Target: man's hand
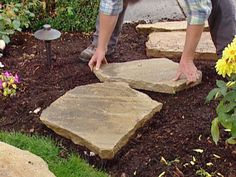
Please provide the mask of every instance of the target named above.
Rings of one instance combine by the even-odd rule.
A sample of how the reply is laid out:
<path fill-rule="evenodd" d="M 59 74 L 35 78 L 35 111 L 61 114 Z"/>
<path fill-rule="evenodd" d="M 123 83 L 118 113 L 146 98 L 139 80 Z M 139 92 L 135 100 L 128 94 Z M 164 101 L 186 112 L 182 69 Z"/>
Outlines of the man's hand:
<path fill-rule="evenodd" d="M 191 83 L 192 83 L 196 82 L 199 78 L 200 76 L 198 71 L 195 65 L 194 64 L 193 60 L 185 60 L 181 59 L 181 61 L 180 61 L 178 70 L 176 74 L 176 76 L 174 80 L 179 80 L 182 75 L 186 76 L 187 80 L 187 85 Z"/>
<path fill-rule="evenodd" d="M 204 24 L 202 25 L 188 25 L 187 27 L 185 43 L 184 49 L 183 51 L 179 65 L 179 66 L 175 79 L 176 80 L 181 79 L 179 78 L 183 75 L 186 76 L 187 80 L 187 84 L 189 84 L 195 82 L 199 79 L 200 76 L 196 67 L 194 64 L 193 59 L 194 61 L 194 54 L 196 50 L 197 46 L 204 28 Z"/>
<path fill-rule="evenodd" d="M 107 64 L 107 59 L 106 61 L 105 55 L 106 51 L 101 49 L 97 48 L 93 56 L 89 62 L 88 64 L 92 72 L 95 66 L 97 68 L 95 68 L 96 70 L 100 69 L 100 67 L 102 63 Z"/>

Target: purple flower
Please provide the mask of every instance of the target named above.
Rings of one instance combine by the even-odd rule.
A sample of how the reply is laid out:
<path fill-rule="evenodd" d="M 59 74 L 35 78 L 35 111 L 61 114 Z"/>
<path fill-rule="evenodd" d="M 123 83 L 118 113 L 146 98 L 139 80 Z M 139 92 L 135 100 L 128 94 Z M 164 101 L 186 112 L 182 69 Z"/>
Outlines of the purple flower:
<path fill-rule="evenodd" d="M 17 73 L 16 75 L 15 73 L 14 80 L 16 83 L 20 83 L 20 79 Z"/>
<path fill-rule="evenodd" d="M 7 71 L 3 73 L 5 74 L 4 75 L 7 77 L 9 77 L 13 75 L 9 72 Z"/>
<path fill-rule="evenodd" d="M 0 80 L 0 89 L 4 88 L 2 86 L 2 80 Z"/>

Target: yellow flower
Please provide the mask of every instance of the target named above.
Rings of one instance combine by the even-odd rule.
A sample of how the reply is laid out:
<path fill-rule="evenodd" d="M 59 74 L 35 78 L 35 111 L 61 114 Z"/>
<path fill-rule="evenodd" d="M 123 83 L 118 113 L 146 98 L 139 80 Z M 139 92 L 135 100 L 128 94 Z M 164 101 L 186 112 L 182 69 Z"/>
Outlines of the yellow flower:
<path fill-rule="evenodd" d="M 17 85 L 16 84 L 12 84 L 12 87 L 15 89 L 17 89 Z"/>
<path fill-rule="evenodd" d="M 224 50 L 223 52 L 223 56 L 222 59 L 228 60 L 226 61 L 230 63 L 232 62 L 236 62 L 236 41 L 235 43 L 233 42 L 227 46 Z"/>
<path fill-rule="evenodd" d="M 231 76 L 231 74 L 235 72 L 236 67 L 235 64 L 229 63 L 224 59 L 219 59 L 217 62 L 215 68 L 216 66 L 216 70 L 218 74 L 223 76 L 224 78 L 226 75 Z"/>

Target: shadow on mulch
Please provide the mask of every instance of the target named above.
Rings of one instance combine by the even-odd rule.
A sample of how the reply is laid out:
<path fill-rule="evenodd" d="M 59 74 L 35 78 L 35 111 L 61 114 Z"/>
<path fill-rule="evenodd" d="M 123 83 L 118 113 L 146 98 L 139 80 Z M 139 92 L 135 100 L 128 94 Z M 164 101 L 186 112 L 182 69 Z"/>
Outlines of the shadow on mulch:
<path fill-rule="evenodd" d="M 192 177 L 197 176 L 196 171 L 202 168 L 209 172 L 214 172 L 214 176 L 219 176 L 217 173 L 227 176 L 236 174 L 236 163 L 235 146 L 226 146 L 223 140 L 228 135 L 223 131 L 223 138 L 217 147 L 213 142 L 211 138 L 210 131 L 211 121 L 216 115 L 215 111 L 216 103 L 205 104 L 205 98 L 210 90 L 215 86 L 215 82 L 218 77 L 215 71 L 213 62 L 196 61 L 196 65 L 203 73 L 203 82 L 198 86 L 181 92 L 175 95 L 171 95 L 142 91 L 147 94 L 153 99 L 158 101 L 164 103 L 162 111 L 154 116 L 143 128 L 139 129 L 129 142 L 116 156 L 113 160 L 107 161 L 101 160 L 98 156 L 92 157 L 86 155 L 88 150 L 83 147 L 74 144 L 70 141 L 57 135 L 41 123 L 39 119 L 41 110 L 39 114 L 29 113 L 39 107 L 44 109 L 69 90 L 77 86 L 100 82 L 90 71 L 86 64 L 79 63 L 78 58 L 79 53 L 89 45 L 91 36 L 87 36 L 80 33 L 63 33 L 62 38 L 52 43 L 53 49 L 54 61 L 51 70 L 43 66 L 46 62 L 44 46 L 43 42 L 38 41 L 29 33 L 22 33 L 14 36 L 11 43 L 7 48 L 5 52 L 5 57 L 1 59 L 7 70 L 20 75 L 22 79 L 21 89 L 14 98 L 6 98 L 0 97 L 0 130 L 5 131 L 17 131 L 29 134 L 36 134 L 52 137 L 62 149 L 61 155 L 65 156 L 71 151 L 76 151 L 86 160 L 92 165 L 104 169 L 113 176 L 128 176 L 155 177 L 164 172 L 168 176 L 180 176 Z M 145 54 L 145 43 L 148 35 L 135 32 L 135 25 L 124 25 L 116 53 L 110 60 L 112 62 L 122 62 L 148 58 Z M 161 156 L 168 162 L 168 166 L 160 162 Z M 193 149 L 204 149 L 202 154 L 194 152 Z M 190 161 L 193 161 L 194 156 L 196 159 L 195 164 L 191 166 Z M 213 163 L 213 166 L 206 166 L 209 162 Z M 214 154 L 221 156 L 217 159 Z"/>

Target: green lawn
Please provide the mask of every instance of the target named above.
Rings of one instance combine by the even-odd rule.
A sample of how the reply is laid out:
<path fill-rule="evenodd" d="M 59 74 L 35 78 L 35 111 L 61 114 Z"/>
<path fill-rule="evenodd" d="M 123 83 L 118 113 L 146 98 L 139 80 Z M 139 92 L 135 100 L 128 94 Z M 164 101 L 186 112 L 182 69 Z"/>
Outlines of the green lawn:
<path fill-rule="evenodd" d="M 84 161 L 79 158 L 79 156 L 74 153 L 69 155 L 70 156 L 66 159 L 62 158 L 58 156 L 60 150 L 51 139 L 43 137 L 35 136 L 28 136 L 18 133 L 12 133 L 0 132 L 0 141 L 5 142 L 9 144 L 24 150 L 27 150 L 39 156 L 47 162 L 50 170 L 58 177 L 107 177 L 109 176 L 105 173 L 92 168 Z"/>

